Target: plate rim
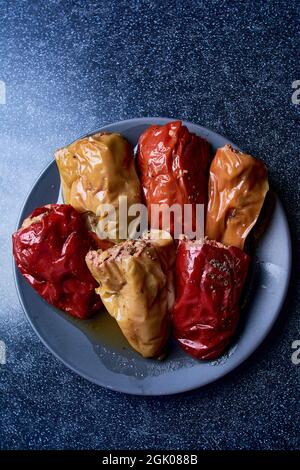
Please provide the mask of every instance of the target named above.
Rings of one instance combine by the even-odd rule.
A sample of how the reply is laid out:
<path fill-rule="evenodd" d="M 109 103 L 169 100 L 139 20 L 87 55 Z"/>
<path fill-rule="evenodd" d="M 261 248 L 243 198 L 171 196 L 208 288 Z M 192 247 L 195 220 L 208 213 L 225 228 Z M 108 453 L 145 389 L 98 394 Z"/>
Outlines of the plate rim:
<path fill-rule="evenodd" d="M 276 307 L 276 311 L 266 329 L 259 342 L 251 346 L 250 351 L 245 352 L 228 368 L 220 369 L 217 378 L 208 378 L 197 385 L 192 384 L 182 387 L 175 383 L 173 389 L 167 392 L 158 390 L 153 393 L 143 389 L 137 389 L 133 390 L 128 387 L 119 387 L 107 384 L 104 380 L 101 382 L 91 377 L 83 371 L 77 369 L 71 364 L 63 358 L 50 346 L 34 324 L 26 308 L 22 290 L 18 280 L 19 272 L 12 254 L 13 272 L 14 281 L 19 301 L 26 318 L 34 331 L 42 343 L 54 357 L 79 376 L 82 377 L 90 382 L 109 390 L 136 396 L 168 396 L 200 389 L 219 380 L 237 368 L 249 358 L 265 340 L 271 331 L 281 312 L 286 297 L 290 282 L 292 266 L 292 247 L 290 230 L 288 221 L 285 210 L 281 201 L 276 193 L 276 200 L 283 214 L 287 236 L 286 240 L 288 256 L 287 263 L 287 273 L 280 300 Z M 134 118 L 112 122 L 104 125 L 96 130 L 84 134 L 76 139 L 77 140 L 94 134 L 102 131 L 109 127 L 121 125 L 125 123 L 139 124 L 151 124 L 151 121 L 159 120 L 166 123 L 177 120 L 181 120 L 184 125 L 196 126 L 203 131 L 215 136 L 226 140 L 230 144 L 237 148 L 239 148 L 226 137 L 213 131 L 208 128 L 186 120 L 155 116 L 157 117 L 146 117 Z M 25 208 L 32 192 L 40 180 L 53 164 L 55 166 L 55 160 L 51 160 L 41 171 L 28 191 L 20 208 L 15 230 L 18 230 L 24 217 Z"/>

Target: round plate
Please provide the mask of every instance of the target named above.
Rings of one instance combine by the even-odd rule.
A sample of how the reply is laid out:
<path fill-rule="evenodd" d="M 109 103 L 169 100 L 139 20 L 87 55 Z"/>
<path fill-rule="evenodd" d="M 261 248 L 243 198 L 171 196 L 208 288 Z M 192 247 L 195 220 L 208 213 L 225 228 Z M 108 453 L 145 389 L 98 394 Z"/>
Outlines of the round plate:
<path fill-rule="evenodd" d="M 270 330 L 280 311 L 287 290 L 291 266 L 291 254 L 290 235 L 285 215 L 280 202 L 277 197 L 273 216 L 256 252 L 257 262 L 256 281 L 244 312 L 242 325 L 229 351 L 217 361 L 200 362 L 188 356 L 171 340 L 168 356 L 163 361 L 144 359 L 131 349 L 122 336 L 115 321 L 105 312 L 90 320 L 82 321 L 73 319 L 51 306 L 40 298 L 15 268 L 16 284 L 20 299 L 29 321 L 39 337 L 52 353 L 67 366 L 83 377 L 97 384 L 115 390 L 138 395 L 159 395 L 172 394 L 198 388 L 216 380 L 235 368 L 240 364 L 258 347 Z M 36 207 L 49 203 L 54 203 L 58 200 L 60 184 L 58 171 L 53 160 L 41 174 L 26 200 L 20 215 L 18 227 L 24 218 Z M 141 133 L 151 124 L 163 124 L 172 120 L 164 118 L 141 118 L 118 122 L 103 127 L 97 131 L 117 132 L 122 134 L 135 146 Z M 225 138 L 209 130 L 188 122 L 184 122 L 189 130 L 207 139 L 215 149 L 230 142 Z"/>

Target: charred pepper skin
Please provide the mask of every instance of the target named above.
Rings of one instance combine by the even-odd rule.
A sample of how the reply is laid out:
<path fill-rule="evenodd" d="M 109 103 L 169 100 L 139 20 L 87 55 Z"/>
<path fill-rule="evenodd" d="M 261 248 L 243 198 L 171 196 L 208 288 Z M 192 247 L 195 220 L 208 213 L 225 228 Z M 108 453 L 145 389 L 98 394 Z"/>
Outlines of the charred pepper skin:
<path fill-rule="evenodd" d="M 177 296 L 172 317 L 173 327 L 175 336 L 182 348 L 189 354 L 195 358 L 205 360 L 218 358 L 224 351 L 228 345 L 236 329 L 239 320 L 240 312 L 239 304 L 241 292 L 246 278 L 250 259 L 248 255 L 236 247 L 227 247 L 218 242 L 208 241 L 203 242 L 181 241 L 178 248 L 176 264 L 176 292 Z"/>
<path fill-rule="evenodd" d="M 138 147 L 138 167 L 144 196 L 150 213 L 151 204 L 165 204 L 169 207 L 176 203 L 183 208 L 184 204 L 192 204 L 192 228 L 195 229 L 195 214 L 196 204 L 207 204 L 208 169 L 210 162 L 210 145 L 206 140 L 192 133 L 179 121 L 174 121 L 161 126 L 155 125 L 148 128 L 140 137 Z M 155 220 L 150 220 L 151 228 L 167 230 L 168 227 L 163 226 L 161 213 L 157 224 Z M 171 220 L 170 232 L 174 237 L 174 224 Z M 182 229 L 189 221 L 185 220 Z"/>
<path fill-rule="evenodd" d="M 83 217 L 69 205 L 52 204 L 35 209 L 32 213 L 24 222 L 22 227 L 12 235 L 13 247 L 13 253 L 18 269 L 33 288 L 49 303 L 75 317 L 82 319 L 88 318 L 101 308 L 102 304 L 95 290 L 97 284 L 91 275 L 85 263 L 85 255 L 95 244 L 86 227 Z"/>

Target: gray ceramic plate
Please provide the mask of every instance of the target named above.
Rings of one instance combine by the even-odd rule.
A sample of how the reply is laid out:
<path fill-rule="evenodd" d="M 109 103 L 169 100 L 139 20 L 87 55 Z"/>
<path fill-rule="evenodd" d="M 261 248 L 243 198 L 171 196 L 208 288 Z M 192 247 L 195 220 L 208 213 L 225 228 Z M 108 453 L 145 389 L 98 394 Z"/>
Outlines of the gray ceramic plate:
<path fill-rule="evenodd" d="M 200 362 L 189 357 L 171 340 L 169 356 L 163 361 L 147 360 L 142 358 L 129 347 L 112 319 L 104 312 L 96 318 L 85 321 L 76 321 L 51 306 L 41 299 L 16 270 L 15 274 L 17 287 L 20 299 L 29 321 L 39 337 L 52 353 L 67 366 L 83 377 L 102 386 L 127 393 L 142 395 L 159 395 L 172 394 L 198 388 L 216 380 L 235 368 L 240 364 L 258 347 L 270 330 L 280 311 L 287 290 L 291 265 L 291 251 L 289 231 L 285 215 L 279 200 L 277 199 L 273 217 L 256 253 L 257 265 L 256 281 L 243 316 L 242 326 L 229 351 L 217 361 L 209 362 Z M 44 204 L 57 202 L 59 195 L 60 181 L 55 162 L 51 162 L 40 176 L 26 200 L 20 215 L 19 224 L 35 208 Z M 120 132 L 135 146 L 140 135 L 151 123 L 162 124 L 171 120 L 162 118 L 143 118 L 124 121 L 102 127 L 99 131 Z M 191 131 L 204 137 L 216 148 L 230 142 L 226 138 L 199 126 L 188 122 L 186 124 Z"/>

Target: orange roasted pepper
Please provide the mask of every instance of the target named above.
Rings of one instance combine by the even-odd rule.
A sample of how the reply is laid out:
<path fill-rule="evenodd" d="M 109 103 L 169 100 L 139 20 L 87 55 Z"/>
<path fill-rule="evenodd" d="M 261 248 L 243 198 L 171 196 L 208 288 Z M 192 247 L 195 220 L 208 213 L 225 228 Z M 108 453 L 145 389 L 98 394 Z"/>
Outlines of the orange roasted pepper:
<path fill-rule="evenodd" d="M 209 239 L 219 241 L 228 246 L 235 246 L 243 249 L 245 241 L 249 233 L 255 224 L 262 208 L 266 195 L 269 189 L 267 170 L 265 166 L 262 162 L 247 154 L 235 149 L 230 145 L 226 145 L 218 150 L 210 166 L 209 183 L 209 197 L 206 224 L 206 235 Z"/>

